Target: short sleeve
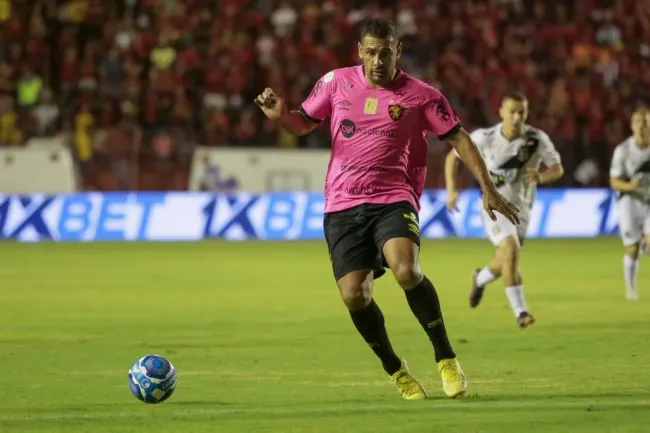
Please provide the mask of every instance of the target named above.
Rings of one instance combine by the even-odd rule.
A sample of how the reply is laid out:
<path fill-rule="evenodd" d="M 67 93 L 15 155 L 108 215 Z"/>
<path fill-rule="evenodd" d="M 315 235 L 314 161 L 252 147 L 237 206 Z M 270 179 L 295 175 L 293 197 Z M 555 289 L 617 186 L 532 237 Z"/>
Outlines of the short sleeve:
<path fill-rule="evenodd" d="M 613 154 L 611 163 L 609 176 L 615 178 L 625 178 L 624 160 L 622 148 L 620 146 L 615 149 Z"/>
<path fill-rule="evenodd" d="M 301 105 L 300 111 L 307 120 L 315 123 L 319 123 L 326 118 L 330 116 L 332 111 L 331 106 L 331 101 L 332 87 L 334 83 L 334 70 L 321 78 L 314 86 L 309 96 Z"/>
<path fill-rule="evenodd" d="M 549 136 L 545 133 L 541 133 L 541 145 L 540 154 L 541 160 L 546 167 L 549 167 L 561 163 L 561 157 L 559 153 L 556 149 L 552 141 Z"/>
<path fill-rule="evenodd" d="M 426 129 L 437 135 L 439 139 L 444 140 L 453 136 L 460 130 L 461 126 L 459 119 L 446 98 L 439 92 L 432 88 L 430 94 L 424 105 L 424 114 L 426 125 Z"/>

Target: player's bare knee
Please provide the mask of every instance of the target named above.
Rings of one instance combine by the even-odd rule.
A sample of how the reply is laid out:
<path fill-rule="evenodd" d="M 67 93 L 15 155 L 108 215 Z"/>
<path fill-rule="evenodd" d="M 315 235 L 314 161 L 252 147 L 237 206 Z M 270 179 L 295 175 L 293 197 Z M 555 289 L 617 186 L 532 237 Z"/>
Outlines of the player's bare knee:
<path fill-rule="evenodd" d="M 348 275 L 340 279 L 338 282 L 339 291 L 341 299 L 348 309 L 354 311 L 362 309 L 369 305 L 372 299 L 373 293 L 373 284 L 372 271 L 368 275 Z"/>
<path fill-rule="evenodd" d="M 366 284 L 365 282 L 356 286 L 349 286 L 340 288 L 340 292 L 341 298 L 347 308 L 353 311 L 360 310 L 369 305 L 372 299 L 372 288 L 371 284 Z"/>
<path fill-rule="evenodd" d="M 491 273 L 496 276 L 500 276 L 502 271 L 503 263 L 504 259 L 501 251 L 498 247 L 495 252 L 495 256 L 492 259 L 488 264 L 488 267 Z"/>
<path fill-rule="evenodd" d="M 626 255 L 627 255 L 633 259 L 637 259 L 639 254 L 640 249 L 640 245 L 641 244 L 638 243 L 631 245 L 625 247 L 625 251 Z"/>
<path fill-rule="evenodd" d="M 423 280 L 423 275 L 419 265 L 417 263 L 407 262 L 401 262 L 391 268 L 395 278 L 399 285 L 405 290 L 409 290 L 417 286 Z"/>
<path fill-rule="evenodd" d="M 506 265 L 516 263 L 518 259 L 520 246 L 518 241 L 514 236 L 509 236 L 501 242 L 499 246 L 500 254 L 502 265 Z"/>

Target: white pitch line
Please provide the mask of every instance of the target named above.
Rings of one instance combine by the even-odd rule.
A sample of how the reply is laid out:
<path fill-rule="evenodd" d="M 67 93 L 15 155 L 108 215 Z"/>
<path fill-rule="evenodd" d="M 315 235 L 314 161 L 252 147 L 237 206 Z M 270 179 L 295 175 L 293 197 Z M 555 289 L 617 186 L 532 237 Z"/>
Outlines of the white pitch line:
<path fill-rule="evenodd" d="M 172 415 L 176 418 L 187 418 L 196 419 L 197 415 L 224 415 L 285 414 L 289 415 L 293 414 L 310 415 L 328 414 L 335 410 L 338 413 L 369 411 L 377 412 L 384 411 L 405 411 L 401 404 L 410 404 L 409 410 L 424 411 L 430 411 L 433 406 L 438 406 L 446 411 L 453 410 L 467 411 L 484 404 L 492 410 L 531 408 L 548 409 L 561 409 L 583 407 L 589 407 L 596 411 L 620 407 L 637 407 L 650 406 L 650 401 L 646 400 L 634 401 L 625 401 L 609 400 L 599 401 L 597 397 L 592 400 L 561 402 L 556 402 L 534 398 L 528 401 L 507 401 L 491 400 L 481 401 L 480 397 L 472 399 L 464 399 L 454 403 L 440 396 L 440 398 L 416 403 L 399 402 L 362 406 L 357 403 L 352 407 L 348 405 L 336 405 L 307 408 L 291 408 L 283 407 L 269 408 L 251 407 L 229 408 L 218 407 L 193 410 L 178 410 L 182 406 L 176 406 L 172 403 L 160 405 L 166 407 L 166 412 L 156 416 Z M 106 420 L 129 417 L 138 418 L 146 416 L 137 412 L 126 412 L 122 411 L 116 414 L 101 413 L 87 414 L 61 414 L 0 416 L 0 421 L 35 421 L 73 419 L 81 419 Z"/>

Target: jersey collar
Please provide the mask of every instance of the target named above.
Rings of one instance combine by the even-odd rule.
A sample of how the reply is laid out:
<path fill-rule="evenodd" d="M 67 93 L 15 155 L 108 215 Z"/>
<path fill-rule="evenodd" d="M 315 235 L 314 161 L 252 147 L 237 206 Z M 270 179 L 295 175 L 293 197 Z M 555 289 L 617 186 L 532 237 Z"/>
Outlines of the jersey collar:
<path fill-rule="evenodd" d="M 396 69 L 396 73 L 393 79 L 387 86 L 381 87 L 376 88 L 370 85 L 366 79 L 365 74 L 365 70 L 363 65 L 359 65 L 358 69 L 358 73 L 359 77 L 367 88 L 374 89 L 383 89 L 394 90 L 404 85 L 405 81 L 407 77 L 406 73 L 399 68 Z"/>

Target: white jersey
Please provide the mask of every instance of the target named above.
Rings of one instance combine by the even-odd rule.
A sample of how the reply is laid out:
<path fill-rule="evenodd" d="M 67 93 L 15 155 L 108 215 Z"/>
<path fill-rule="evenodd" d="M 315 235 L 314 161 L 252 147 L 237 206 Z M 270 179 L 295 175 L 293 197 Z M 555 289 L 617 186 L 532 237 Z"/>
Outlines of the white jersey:
<path fill-rule="evenodd" d="M 538 170 L 542 163 L 547 167 L 561 163 L 561 158 L 547 134 L 541 130 L 524 124 L 522 136 L 510 141 L 501 134 L 502 122 L 489 128 L 478 129 L 471 133 L 472 138 L 483 156 L 489 171 L 500 193 L 507 199 L 520 208 L 521 212 L 526 212 L 532 205 L 535 199 L 536 185 L 525 180 L 525 174 L 528 169 Z"/>
<path fill-rule="evenodd" d="M 612 159 L 610 170 L 610 177 L 620 178 L 627 181 L 637 177 L 640 181 L 639 187 L 635 192 L 624 194 L 636 199 L 650 204 L 650 147 L 645 148 L 641 148 L 637 146 L 632 136 L 621 143 L 615 148 Z"/>

